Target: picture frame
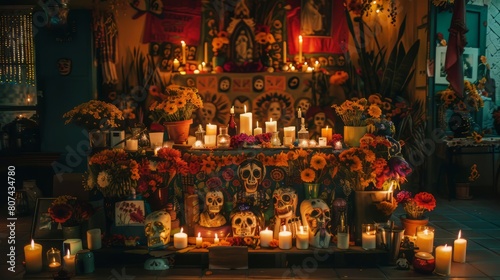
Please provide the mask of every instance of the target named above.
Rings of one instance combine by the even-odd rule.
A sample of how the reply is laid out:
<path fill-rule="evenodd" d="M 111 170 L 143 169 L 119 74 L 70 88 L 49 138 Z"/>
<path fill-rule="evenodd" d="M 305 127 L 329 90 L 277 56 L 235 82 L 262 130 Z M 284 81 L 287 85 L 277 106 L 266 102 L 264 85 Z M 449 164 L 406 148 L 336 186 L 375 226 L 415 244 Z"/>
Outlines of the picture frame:
<path fill-rule="evenodd" d="M 38 198 L 36 204 L 32 224 L 31 234 L 31 238 L 35 240 L 63 240 L 63 236 L 62 225 L 53 221 L 48 212 L 48 209 L 52 203 L 56 198 Z"/>
<path fill-rule="evenodd" d="M 300 34 L 304 36 L 311 37 L 328 37 L 332 36 L 332 16 L 333 12 L 332 7 L 332 1 L 308 0 L 301 0 L 301 11 L 300 30 Z"/>
<path fill-rule="evenodd" d="M 478 65 L 479 57 L 478 59 L 479 48 L 465 48 L 463 53 L 464 73 L 464 79 L 473 83 L 477 82 Z M 438 84 L 450 84 L 446 79 L 445 65 L 447 46 L 437 46 L 436 49 L 435 72 L 435 83 Z"/>
<path fill-rule="evenodd" d="M 145 205 L 143 200 L 126 200 L 115 203 L 115 226 L 143 226 L 145 219 Z"/>

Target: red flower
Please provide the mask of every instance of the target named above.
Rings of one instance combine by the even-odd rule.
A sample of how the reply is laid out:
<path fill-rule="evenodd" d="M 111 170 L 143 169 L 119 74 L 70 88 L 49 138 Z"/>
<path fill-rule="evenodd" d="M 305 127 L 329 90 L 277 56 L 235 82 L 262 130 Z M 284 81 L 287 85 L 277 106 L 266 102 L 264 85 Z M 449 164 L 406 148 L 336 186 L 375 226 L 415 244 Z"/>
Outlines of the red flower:
<path fill-rule="evenodd" d="M 417 194 L 416 194 L 414 198 L 415 201 L 418 206 L 423 208 L 429 211 L 432 211 L 436 206 L 436 201 L 433 195 L 427 192 L 421 192 Z"/>
<path fill-rule="evenodd" d="M 227 181 L 231 181 L 234 177 L 234 170 L 230 169 L 232 168 L 229 168 L 225 169 L 222 173 L 222 177 Z"/>
<path fill-rule="evenodd" d="M 55 204 L 48 209 L 48 212 L 55 222 L 60 223 L 64 223 L 70 219 L 73 213 L 72 209 L 69 205 L 65 204 Z"/>

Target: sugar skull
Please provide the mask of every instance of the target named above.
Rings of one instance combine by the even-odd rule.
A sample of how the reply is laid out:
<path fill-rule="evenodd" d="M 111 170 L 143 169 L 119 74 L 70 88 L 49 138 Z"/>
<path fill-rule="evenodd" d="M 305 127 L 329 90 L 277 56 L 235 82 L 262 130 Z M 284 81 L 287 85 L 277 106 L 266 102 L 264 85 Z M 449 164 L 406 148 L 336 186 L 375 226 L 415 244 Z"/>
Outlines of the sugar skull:
<path fill-rule="evenodd" d="M 256 229 L 258 224 L 258 220 L 254 213 L 250 211 L 238 211 L 232 216 L 231 220 L 233 236 L 256 236 Z"/>
<path fill-rule="evenodd" d="M 205 207 L 203 212 L 200 216 L 200 220 L 199 225 L 205 227 L 219 227 L 226 224 L 226 219 L 221 213 L 223 207 L 224 201 L 224 197 L 222 191 L 211 191 L 206 194 L 205 201 Z"/>
<path fill-rule="evenodd" d="M 145 224 L 145 234 L 147 238 L 148 248 L 152 249 L 155 248 L 161 248 L 167 245 L 170 240 L 171 224 L 171 218 L 168 212 L 163 210 L 159 210 L 151 213 L 146 217 Z"/>
<path fill-rule="evenodd" d="M 300 208 L 301 215 L 303 224 L 308 226 L 309 230 L 309 241 L 310 245 L 315 247 L 322 248 L 328 248 L 330 242 L 331 236 L 330 228 L 331 216 L 330 209 L 324 201 L 320 199 L 311 199 L 302 201 Z"/>
<path fill-rule="evenodd" d="M 245 189 L 246 193 L 255 193 L 258 187 L 264 178 L 265 176 L 265 169 L 263 165 L 260 161 L 253 159 L 249 159 L 242 162 L 238 168 L 237 172 L 239 177 L 243 181 L 243 185 Z"/>
<path fill-rule="evenodd" d="M 201 108 L 201 115 L 203 123 L 206 124 L 213 123 L 217 111 L 216 107 L 213 103 L 207 102 L 203 104 L 203 108 Z"/>
<path fill-rule="evenodd" d="M 295 217 L 295 213 L 298 201 L 297 195 L 294 189 L 290 188 L 279 188 L 274 191 L 273 195 L 273 199 L 274 207 L 275 217 L 280 219 L 289 218 Z"/>
<path fill-rule="evenodd" d="M 254 91 L 259 92 L 263 91 L 263 90 L 265 86 L 264 82 L 264 78 L 261 76 L 256 76 L 253 81 L 253 89 Z"/>

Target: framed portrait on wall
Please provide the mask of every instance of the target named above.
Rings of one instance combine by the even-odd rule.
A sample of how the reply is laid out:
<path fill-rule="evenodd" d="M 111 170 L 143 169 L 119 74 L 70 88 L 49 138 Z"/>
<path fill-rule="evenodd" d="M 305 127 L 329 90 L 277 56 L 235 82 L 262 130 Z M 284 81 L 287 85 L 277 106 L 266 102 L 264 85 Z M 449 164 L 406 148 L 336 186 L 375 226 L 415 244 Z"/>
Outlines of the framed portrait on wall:
<path fill-rule="evenodd" d="M 477 81 L 478 63 L 478 48 L 465 48 L 462 56 L 463 58 L 463 63 L 464 79 L 473 83 Z M 435 83 L 438 84 L 450 84 L 446 79 L 445 65 L 447 46 L 438 46 L 436 49 L 435 74 Z"/>
<path fill-rule="evenodd" d="M 32 239 L 37 240 L 62 240 L 63 238 L 62 227 L 60 223 L 53 221 L 48 211 L 49 207 L 56 198 L 38 198 L 36 203 L 32 226 Z"/>
<path fill-rule="evenodd" d="M 301 0 L 301 10 L 300 31 L 301 35 L 305 36 L 320 37 L 330 37 L 332 34 L 332 1 L 312 0 Z"/>

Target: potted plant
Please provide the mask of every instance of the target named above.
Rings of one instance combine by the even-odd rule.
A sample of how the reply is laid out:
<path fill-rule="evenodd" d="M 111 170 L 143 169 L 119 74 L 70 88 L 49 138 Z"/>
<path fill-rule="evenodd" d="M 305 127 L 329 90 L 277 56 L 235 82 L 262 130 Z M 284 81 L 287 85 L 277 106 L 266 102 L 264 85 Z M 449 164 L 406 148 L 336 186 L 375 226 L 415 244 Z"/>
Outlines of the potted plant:
<path fill-rule="evenodd" d="M 416 234 L 416 227 L 423 225 L 427 225 L 429 218 L 423 214 L 433 210 L 436 206 L 436 200 L 434 196 L 430 193 L 426 192 L 420 192 L 414 195 L 409 191 L 403 190 L 398 193 L 396 197 L 396 201 L 400 204 L 402 204 L 406 214 L 401 215 L 400 218 L 402 224 L 405 229 L 405 235 L 409 235 L 412 236 Z"/>

